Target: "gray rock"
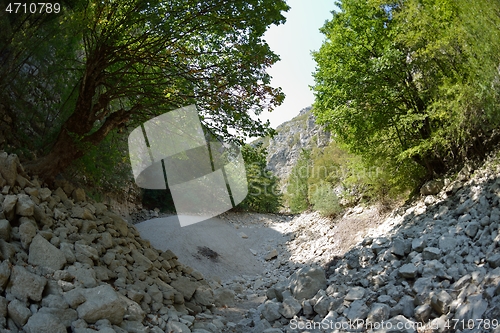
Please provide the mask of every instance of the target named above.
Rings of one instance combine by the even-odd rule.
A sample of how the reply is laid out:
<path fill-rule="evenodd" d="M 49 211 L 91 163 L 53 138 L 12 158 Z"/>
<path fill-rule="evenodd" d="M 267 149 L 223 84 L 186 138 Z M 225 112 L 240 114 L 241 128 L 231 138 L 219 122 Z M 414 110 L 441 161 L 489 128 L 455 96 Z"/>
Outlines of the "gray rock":
<path fill-rule="evenodd" d="M 356 300 L 351 303 L 351 304 L 346 316 L 348 319 L 352 321 L 357 320 L 365 320 L 367 317 L 370 310 L 363 300 Z"/>
<path fill-rule="evenodd" d="M 224 306 L 230 306 L 228 307 L 234 306 L 234 299 L 235 295 L 234 291 L 231 290 L 226 288 L 218 288 L 214 290 L 215 305 L 219 307 Z"/>
<path fill-rule="evenodd" d="M 280 307 L 279 311 L 283 316 L 284 317 L 290 319 L 294 317 L 302 308 L 301 304 L 293 297 L 291 296 L 284 298 L 284 299 Z"/>
<path fill-rule="evenodd" d="M 63 252 L 57 248 L 40 235 L 36 235 L 31 243 L 29 249 L 29 253 L 28 262 L 33 265 L 47 267 L 53 270 L 59 270 L 63 268 L 66 263 L 66 258 Z"/>
<path fill-rule="evenodd" d="M 28 333 L 67 333 L 66 327 L 55 317 L 53 315 L 37 312 L 29 318 L 28 323 L 24 326 L 24 330 Z"/>
<path fill-rule="evenodd" d="M 296 271 L 290 278 L 290 289 L 295 298 L 299 300 L 312 298 L 320 289 L 325 289 L 327 284 L 325 272 L 322 268 L 316 267 L 303 267 Z"/>
<path fill-rule="evenodd" d="M 439 239 L 439 248 L 442 252 L 447 253 L 451 251 L 454 251 L 457 243 L 457 240 L 454 238 L 445 236 L 441 236 Z"/>
<path fill-rule="evenodd" d="M 407 247 L 405 241 L 399 238 L 395 238 L 392 243 L 391 252 L 396 255 L 401 257 L 405 255 L 406 253 L 406 249 Z"/>
<path fill-rule="evenodd" d="M 7 283 L 9 279 L 11 273 L 11 269 L 9 261 L 5 260 L 0 264 L 0 291 L 3 291 L 5 286 Z"/>
<path fill-rule="evenodd" d="M 406 264 L 400 267 L 398 271 L 401 277 L 405 278 L 409 278 L 412 279 L 416 277 L 418 270 L 418 269 L 414 264 L 410 263 L 408 264 Z"/>
<path fill-rule="evenodd" d="M 208 286 L 202 285 L 198 287 L 197 288 L 194 294 L 194 298 L 196 303 L 206 306 L 209 306 L 215 303 L 215 299 L 214 297 L 213 290 Z"/>
<path fill-rule="evenodd" d="M 193 281 L 187 277 L 181 276 L 175 280 L 170 283 L 170 285 L 182 294 L 186 300 L 190 300 L 193 296 L 196 290 L 200 285 L 200 283 L 196 281 Z"/>
<path fill-rule="evenodd" d="M 439 259 L 441 256 L 441 250 L 437 248 L 433 247 L 425 247 L 422 253 L 423 260 L 430 260 Z"/>
<path fill-rule="evenodd" d="M 446 314 L 448 313 L 452 299 L 452 297 L 444 290 L 442 290 L 436 293 L 431 293 L 431 306 L 439 315 Z"/>
<path fill-rule="evenodd" d="M 444 186 L 444 182 L 441 180 L 431 180 L 426 183 L 421 187 L 420 191 L 421 195 L 434 195 L 439 193 Z"/>
<path fill-rule="evenodd" d="M 11 231 L 12 229 L 9 221 L 5 219 L 0 219 L 0 239 L 2 239 L 6 241 L 10 241 L 11 233 Z"/>
<path fill-rule="evenodd" d="M 332 300 L 327 296 L 321 296 L 316 302 L 316 303 L 313 308 L 315 312 L 319 314 L 322 318 L 328 314 Z"/>
<path fill-rule="evenodd" d="M 191 331 L 188 326 L 180 322 L 173 321 L 169 321 L 167 324 L 167 332 L 182 333 L 191 333 Z"/>
<path fill-rule="evenodd" d="M 412 250 L 418 252 L 422 252 L 425 247 L 426 247 L 426 243 L 425 239 L 421 238 L 416 238 L 412 240 Z"/>
<path fill-rule="evenodd" d="M 414 333 L 418 332 L 414 329 L 417 327 L 417 323 L 414 322 L 401 315 L 396 316 L 390 319 L 385 323 L 384 328 L 377 330 L 377 333 Z"/>
<path fill-rule="evenodd" d="M 34 274 L 27 271 L 24 267 L 15 265 L 12 269 L 11 278 L 11 284 L 10 293 L 20 300 L 23 301 L 27 301 L 28 298 L 36 302 L 41 301 L 43 291 L 47 282 L 45 278 Z"/>
<path fill-rule="evenodd" d="M 278 251 L 275 249 L 271 250 L 265 257 L 265 261 L 266 260 L 268 261 L 278 257 Z"/>
<path fill-rule="evenodd" d="M 118 325 L 123 321 L 123 317 L 126 309 L 124 304 L 121 301 L 115 290 L 109 285 L 102 285 L 97 287 L 85 290 L 84 292 L 85 302 L 78 306 L 77 310 L 79 318 L 83 319 L 88 323 L 94 323 L 101 319 L 108 319 L 113 324 Z"/>
<path fill-rule="evenodd" d="M 387 320 L 389 317 L 390 312 L 390 308 L 388 305 L 380 303 L 373 303 L 369 312 L 366 319 L 367 323 L 380 323 Z"/>
<path fill-rule="evenodd" d="M 429 319 L 432 312 L 432 309 L 430 305 L 428 304 L 423 304 L 415 308 L 415 313 L 414 315 L 416 319 L 423 323 L 427 323 Z"/>
<path fill-rule="evenodd" d="M 500 253 L 496 253 L 494 254 L 488 255 L 486 259 L 489 265 L 493 268 L 495 268 L 500 267 Z"/>
<path fill-rule="evenodd" d="M 401 306 L 401 314 L 408 318 L 410 318 L 414 316 L 415 307 L 414 304 L 415 301 L 414 298 L 408 295 L 405 295 L 399 300 L 398 305 Z"/>
<path fill-rule="evenodd" d="M 454 318 L 459 320 L 463 320 L 466 322 L 469 320 L 477 320 L 482 318 L 484 313 L 488 308 L 488 301 L 484 300 L 481 294 L 471 295 L 467 297 L 467 302 L 463 303 L 456 309 Z"/>
<path fill-rule="evenodd" d="M 18 199 L 16 205 L 16 214 L 17 214 L 21 216 L 33 216 L 35 204 L 29 196 L 25 194 L 18 194 L 17 197 Z"/>
<path fill-rule="evenodd" d="M 262 314 L 267 321 L 271 323 L 281 318 L 280 307 L 280 303 L 273 301 L 269 300 L 265 302 L 262 310 Z"/>
<path fill-rule="evenodd" d="M 19 228 L 19 234 L 22 246 L 27 249 L 32 240 L 35 236 L 38 230 L 34 223 L 30 220 L 25 221 L 20 224 Z"/>
<path fill-rule="evenodd" d="M 18 170 L 22 172 L 22 168 L 17 155 L 13 154 L 8 155 L 6 152 L 0 153 L 0 172 L 3 178 L 11 188 L 16 184 L 17 174 L 18 176 Z"/>
<path fill-rule="evenodd" d="M 473 238 L 475 237 L 480 227 L 480 224 L 476 222 L 470 222 L 465 229 L 465 233 L 470 237 Z"/>
<path fill-rule="evenodd" d="M 43 307 L 37 312 L 44 314 L 48 314 L 53 316 L 62 324 L 66 327 L 70 327 L 72 322 L 73 322 L 78 319 L 77 311 L 73 309 L 67 308 L 63 309 L 55 307 Z"/>
<path fill-rule="evenodd" d="M 355 287 L 351 288 L 345 297 L 345 300 L 350 301 L 359 300 L 363 298 L 365 294 L 365 289 L 362 287 Z"/>
<path fill-rule="evenodd" d="M 13 299 L 8 305 L 8 314 L 11 319 L 13 319 L 16 324 L 20 327 L 24 326 L 28 320 L 31 315 L 32 315 L 31 312 L 25 304 L 16 299 Z"/>

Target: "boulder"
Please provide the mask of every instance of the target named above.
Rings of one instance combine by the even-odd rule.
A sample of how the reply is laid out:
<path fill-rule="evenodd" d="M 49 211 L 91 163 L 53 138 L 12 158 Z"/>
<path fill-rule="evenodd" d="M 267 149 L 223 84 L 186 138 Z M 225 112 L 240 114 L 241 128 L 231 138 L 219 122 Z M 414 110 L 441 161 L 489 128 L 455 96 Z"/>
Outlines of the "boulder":
<path fill-rule="evenodd" d="M 85 302 L 78 306 L 77 311 L 79 318 L 83 319 L 88 323 L 94 323 L 101 319 L 107 319 L 113 324 L 118 325 L 122 322 L 126 309 L 125 305 L 122 303 L 120 298 L 114 289 L 109 285 L 103 285 L 93 288 L 84 290 L 83 295 L 85 298 Z"/>
<path fill-rule="evenodd" d="M 16 265 L 12 269 L 10 281 L 11 280 L 10 293 L 17 298 L 22 301 L 26 301 L 30 299 L 36 302 L 41 301 L 43 292 L 47 281 L 44 277 L 31 273 L 21 266 Z"/>
<path fill-rule="evenodd" d="M 290 278 L 290 289 L 294 297 L 299 300 L 312 298 L 320 289 L 326 289 L 327 283 L 325 272 L 322 268 L 318 267 L 303 267 L 296 271 Z"/>
<path fill-rule="evenodd" d="M 63 268 L 66 263 L 66 258 L 64 253 L 53 245 L 40 235 L 39 234 L 34 237 L 29 248 L 29 253 L 28 262 L 33 265 L 47 267 L 53 270 L 59 270 Z"/>

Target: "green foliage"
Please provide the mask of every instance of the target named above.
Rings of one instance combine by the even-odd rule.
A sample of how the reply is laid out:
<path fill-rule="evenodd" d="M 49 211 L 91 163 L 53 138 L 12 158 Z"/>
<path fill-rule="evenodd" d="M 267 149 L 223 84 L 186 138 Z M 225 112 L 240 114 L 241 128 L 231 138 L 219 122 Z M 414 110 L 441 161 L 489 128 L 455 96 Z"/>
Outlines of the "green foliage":
<path fill-rule="evenodd" d="M 339 5 L 340 11 L 333 13 L 333 18 L 321 29 L 327 38 L 320 50 L 314 53 L 318 68 L 315 74 L 315 87 L 316 99 L 313 111 L 319 123 L 327 126 L 333 133 L 337 141 L 345 146 L 349 152 L 361 155 L 366 163 L 381 166 L 385 171 L 388 186 L 396 185 L 402 180 L 407 187 L 417 183 L 419 178 L 442 173 L 471 154 L 483 153 L 486 147 L 480 145 L 500 123 L 498 108 L 500 100 L 500 75 L 498 68 L 500 61 L 500 1 L 481 0 L 477 2 L 428 0 L 384 1 L 343 0 Z"/>
<path fill-rule="evenodd" d="M 308 197 L 308 182 L 311 166 L 311 155 L 309 150 L 302 150 L 300 157 L 296 164 L 293 168 L 289 177 L 285 198 L 289 208 L 292 213 L 299 213 L 308 209 L 310 205 Z"/>
<path fill-rule="evenodd" d="M 236 207 L 240 209 L 264 213 L 275 213 L 279 211 L 282 205 L 282 196 L 278 187 L 278 178 L 266 169 L 266 151 L 261 144 L 256 147 L 245 145 L 242 148 L 242 155 L 245 162 L 245 166 L 248 186 L 248 196 Z"/>
<path fill-rule="evenodd" d="M 310 201 L 313 207 L 313 209 L 319 212 L 325 216 L 333 216 L 341 212 L 342 209 L 339 202 L 339 199 L 330 183 L 322 182 L 313 190 L 310 196 Z"/>

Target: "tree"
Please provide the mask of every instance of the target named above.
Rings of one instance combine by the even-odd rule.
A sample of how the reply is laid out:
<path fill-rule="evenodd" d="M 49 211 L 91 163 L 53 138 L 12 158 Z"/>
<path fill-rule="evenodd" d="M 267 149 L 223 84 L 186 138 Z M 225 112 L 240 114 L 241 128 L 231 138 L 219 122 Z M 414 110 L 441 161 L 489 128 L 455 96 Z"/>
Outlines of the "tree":
<path fill-rule="evenodd" d="M 280 90 L 269 87 L 270 77 L 264 70 L 279 59 L 261 37 L 269 25 L 283 23 L 285 19 L 281 12 L 289 9 L 284 1 L 245 0 L 233 1 L 205 1 L 201 2 L 180 0 L 160 1 L 131 0 L 121 1 L 106 0 L 98 2 L 82 0 L 81 7 L 68 15 L 65 24 L 82 28 L 76 32 L 81 45 L 74 52 L 72 67 L 63 68 L 76 76 L 74 99 L 66 101 L 72 106 L 68 116 L 64 118 L 53 143 L 44 156 L 26 166 L 32 171 L 48 179 L 52 178 L 92 147 L 99 143 L 114 129 L 135 126 L 152 117 L 184 105 L 197 103 L 203 123 L 218 135 L 230 136 L 236 140 L 246 135 L 263 135 L 270 131 L 268 125 L 250 117 L 252 113 L 258 114 L 263 110 L 271 110 L 282 102 L 284 96 Z M 52 40 L 51 47 L 57 50 L 64 46 L 64 38 Z"/>
<path fill-rule="evenodd" d="M 267 168 L 266 156 L 268 151 L 262 148 L 262 144 L 257 145 L 259 146 L 254 147 L 250 145 L 243 145 L 241 152 L 245 163 L 246 175 L 248 187 L 248 192 L 247 197 L 237 207 L 241 209 L 265 213 L 274 213 L 278 212 L 282 205 L 282 196 L 278 187 L 278 178 L 271 173 Z"/>
<path fill-rule="evenodd" d="M 335 134 L 338 141 L 346 145 L 351 152 L 360 154 L 369 160 L 393 160 L 394 170 L 416 170 L 415 163 L 425 170 L 428 178 L 441 173 L 466 155 L 461 146 L 468 141 L 477 140 L 477 133 L 486 133 L 497 125 L 491 116 L 498 110 L 493 101 L 498 102 L 498 72 L 495 68 L 500 63 L 498 55 L 490 50 L 498 50 L 499 40 L 492 37 L 498 33 L 498 2 L 473 6 L 473 15 L 469 15 L 469 1 L 412 0 L 400 1 L 379 1 L 344 0 L 339 5 L 340 11 L 334 13 L 332 19 L 320 30 L 328 37 L 318 52 L 313 53 L 319 69 L 315 73 L 316 83 L 314 87 L 316 98 L 314 109 L 319 122 L 328 126 Z M 477 56 L 493 66 L 482 69 L 474 63 Z M 484 37 L 493 45 L 487 48 L 478 47 Z M 471 83 L 477 83 L 485 89 L 470 89 Z M 487 9 L 482 10 L 482 5 L 493 11 L 482 17 Z M 474 115 L 466 109 L 475 109 Z M 484 105 L 489 105 L 489 111 L 485 110 Z"/>

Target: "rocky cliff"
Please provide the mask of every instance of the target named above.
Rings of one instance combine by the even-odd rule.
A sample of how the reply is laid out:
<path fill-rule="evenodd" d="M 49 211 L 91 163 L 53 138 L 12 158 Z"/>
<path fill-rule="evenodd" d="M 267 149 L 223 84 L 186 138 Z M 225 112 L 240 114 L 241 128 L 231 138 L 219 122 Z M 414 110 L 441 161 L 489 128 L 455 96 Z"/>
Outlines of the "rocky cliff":
<path fill-rule="evenodd" d="M 285 122 L 276 128 L 277 134 L 271 139 L 267 138 L 259 140 L 268 151 L 268 155 L 267 159 L 268 165 L 268 169 L 285 182 L 300 156 L 302 149 L 310 149 L 314 147 L 322 147 L 327 145 L 330 141 L 330 133 L 324 130 L 315 123 L 315 118 L 311 111 L 313 107 L 308 107 L 301 110 L 298 116 L 289 121 Z"/>

